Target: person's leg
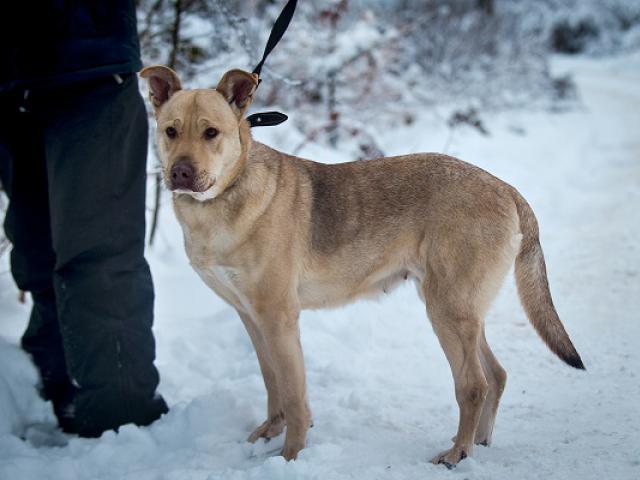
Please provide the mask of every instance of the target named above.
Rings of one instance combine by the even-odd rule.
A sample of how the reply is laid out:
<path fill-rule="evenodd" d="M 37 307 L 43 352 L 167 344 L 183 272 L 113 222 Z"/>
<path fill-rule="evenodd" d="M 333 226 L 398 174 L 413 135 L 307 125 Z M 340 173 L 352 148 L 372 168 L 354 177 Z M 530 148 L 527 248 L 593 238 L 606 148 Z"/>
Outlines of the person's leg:
<path fill-rule="evenodd" d="M 12 244 L 11 257 L 11 269 L 15 282 L 20 289 L 31 293 L 33 305 L 28 326 L 22 338 L 22 348 L 30 354 L 41 375 L 41 393 L 44 398 L 52 401 L 59 416 L 73 389 L 68 377 L 59 328 L 52 277 L 55 259 L 51 244 L 46 168 L 41 130 L 33 116 L 29 112 L 20 113 L 16 99 L 6 95 L 0 98 L 0 180 L 10 200 L 4 221 L 5 233 Z"/>
<path fill-rule="evenodd" d="M 69 374 L 78 391 L 74 400 L 77 432 L 84 436 L 98 436 L 104 431 L 132 422 L 143 426 L 150 423 L 168 410 L 164 400 L 155 393 L 160 378 L 154 365 L 155 347 L 152 329 L 154 292 L 149 268 L 144 258 L 146 163 L 148 127 L 146 111 L 138 89 L 136 75 L 128 75 L 120 85 L 111 77 L 45 93 L 41 99 L 45 138 L 53 248 L 56 256 L 54 279 L 60 325 Z"/>

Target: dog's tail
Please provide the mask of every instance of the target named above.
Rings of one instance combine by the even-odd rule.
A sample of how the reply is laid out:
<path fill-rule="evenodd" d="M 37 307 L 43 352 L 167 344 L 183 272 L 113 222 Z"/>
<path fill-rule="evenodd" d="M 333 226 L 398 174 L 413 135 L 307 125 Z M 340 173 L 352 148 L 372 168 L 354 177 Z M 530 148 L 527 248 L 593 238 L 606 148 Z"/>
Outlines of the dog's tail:
<path fill-rule="evenodd" d="M 539 233 L 537 221 L 531 208 L 524 198 L 514 191 L 522 238 L 519 252 L 515 261 L 515 277 L 520 300 L 529 319 L 537 332 L 552 352 L 569 365 L 578 369 L 585 369 L 580 356 L 571 341 L 555 309 L 549 288 L 544 257 L 539 240 Z"/>

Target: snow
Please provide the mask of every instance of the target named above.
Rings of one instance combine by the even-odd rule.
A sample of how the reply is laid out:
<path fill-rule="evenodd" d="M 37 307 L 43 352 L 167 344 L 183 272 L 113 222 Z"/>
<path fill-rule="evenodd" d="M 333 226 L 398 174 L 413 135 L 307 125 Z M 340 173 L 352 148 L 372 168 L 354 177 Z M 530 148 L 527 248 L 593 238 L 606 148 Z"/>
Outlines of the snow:
<path fill-rule="evenodd" d="M 157 362 L 162 378 L 160 388 L 172 411 L 150 427 L 124 426 L 117 435 L 110 431 L 98 439 L 81 439 L 54 433 L 51 406 L 39 400 L 35 392 L 36 374 L 26 355 L 17 347 L 30 307 L 19 303 L 4 260 L 0 276 L 0 479 L 317 479 L 407 479 L 412 478 L 472 479 L 640 479 L 640 245 L 640 53 L 612 59 L 558 58 L 553 62 L 556 73 L 574 72 L 583 107 L 568 113 L 510 112 L 485 119 L 490 137 L 459 126 L 451 135 L 436 112 L 426 112 L 410 126 L 377 133 L 387 154 L 443 150 L 483 167 L 517 187 L 531 203 L 538 216 L 554 300 L 561 317 L 587 367 L 586 373 L 571 369 L 554 357 L 536 336 L 519 305 L 512 278 L 508 279 L 487 318 L 487 338 L 509 375 L 490 448 L 479 447 L 452 472 L 427 460 L 448 446 L 456 427 L 457 413 L 450 370 L 412 285 L 403 287 L 377 301 L 364 301 L 339 309 L 302 313 L 301 326 L 310 400 L 316 425 L 309 431 L 309 446 L 294 463 L 273 455 L 282 446 L 283 437 L 253 447 L 244 440 L 264 418 L 266 397 L 252 345 L 234 312 L 205 287 L 188 265 L 181 243 L 181 233 L 170 209 L 164 208 L 158 244 L 148 255 L 156 284 L 156 316 Z M 287 125 L 255 130 L 255 137 L 285 151 L 298 144 L 301 137 Z M 301 155 L 328 162 L 347 160 L 346 155 L 310 143 Z"/>
<path fill-rule="evenodd" d="M 335 72 L 349 62 L 353 60 L 356 56 L 365 51 L 370 50 L 385 37 L 381 33 L 372 27 L 372 22 L 360 21 L 349 27 L 348 34 L 339 35 L 336 39 L 336 43 L 332 51 L 329 51 L 328 54 L 312 60 L 311 70 L 314 76 L 325 76 L 330 72 Z M 391 38 L 392 34 L 387 34 L 386 39 Z"/>

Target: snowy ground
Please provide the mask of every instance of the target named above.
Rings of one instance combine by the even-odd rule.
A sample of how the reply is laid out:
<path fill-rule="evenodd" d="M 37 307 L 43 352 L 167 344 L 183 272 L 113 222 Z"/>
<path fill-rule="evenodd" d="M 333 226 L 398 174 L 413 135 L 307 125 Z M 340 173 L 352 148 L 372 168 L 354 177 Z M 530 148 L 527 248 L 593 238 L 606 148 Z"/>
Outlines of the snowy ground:
<path fill-rule="evenodd" d="M 310 399 L 316 425 L 309 433 L 309 445 L 297 461 L 288 464 L 271 453 L 282 445 L 282 437 L 254 448 L 244 441 L 252 429 L 265 418 L 265 395 L 255 355 L 239 320 L 191 271 L 182 248 L 178 226 L 167 207 L 158 246 L 149 254 L 157 291 L 155 330 L 162 391 L 173 410 L 150 428 L 126 427 L 95 440 L 58 436 L 59 446 L 44 446 L 38 437 L 26 443 L 17 437 L 32 422 L 53 422 L 51 408 L 35 395 L 36 374 L 17 345 L 29 309 L 16 301 L 17 294 L 3 265 L 0 281 L 0 479 L 294 479 L 414 479 L 418 478 L 469 479 L 639 479 L 640 475 L 640 183 L 640 55 L 608 60 L 558 59 L 556 70 L 575 72 L 584 107 L 570 113 L 510 113 L 488 119 L 489 138 L 461 128 L 447 141 L 449 133 L 430 113 L 408 129 L 380 133 L 380 142 L 389 154 L 443 150 L 482 166 L 517 187 L 531 203 L 540 221 L 552 290 L 559 313 L 588 369 L 586 373 L 566 367 L 547 350 L 526 321 L 510 277 L 487 319 L 487 339 L 510 375 L 490 448 L 479 447 L 452 472 L 427 460 L 448 446 L 458 420 L 450 371 L 412 285 L 376 301 L 362 302 L 333 311 L 304 312 L 301 321 Z M 285 126 L 255 131 L 258 138 L 287 151 L 300 140 Z M 346 160 L 344 156 L 310 145 L 302 155 L 328 162 Z"/>

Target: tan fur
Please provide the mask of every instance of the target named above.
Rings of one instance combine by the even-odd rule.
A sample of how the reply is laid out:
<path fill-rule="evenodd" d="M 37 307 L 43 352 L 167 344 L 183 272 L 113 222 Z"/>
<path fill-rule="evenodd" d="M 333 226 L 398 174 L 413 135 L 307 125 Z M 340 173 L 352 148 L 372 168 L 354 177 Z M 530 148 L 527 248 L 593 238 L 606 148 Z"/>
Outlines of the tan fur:
<path fill-rule="evenodd" d="M 249 441 L 276 436 L 287 426 L 283 457 L 292 460 L 305 445 L 311 415 L 306 396 L 305 376 L 298 324 L 299 311 L 343 304 L 363 295 L 376 295 L 409 277 L 417 283 L 435 332 L 451 365 L 460 412 L 459 424 L 453 447 L 432 459 L 451 467 L 471 453 L 474 442 L 489 445 L 506 374 L 490 350 L 484 335 L 484 316 L 514 260 L 519 291 L 529 318 L 553 351 L 576 367 L 579 359 L 556 313 L 550 298 L 534 214 L 515 189 L 477 167 L 441 154 L 418 154 L 333 165 L 321 164 L 284 154 L 252 140 L 244 115 L 257 85 L 257 78 L 238 70 L 226 73 L 216 90 L 176 90 L 180 80 L 164 67 L 149 67 L 140 74 L 149 79 L 158 121 L 158 143 L 167 184 L 171 188 L 170 172 L 177 159 L 189 159 L 196 171 L 194 190 L 174 193 L 174 210 L 183 229 L 186 251 L 193 267 L 205 283 L 238 311 L 255 347 L 268 394 L 267 420 L 250 435 Z M 204 139 L 202 131 L 211 125 L 220 132 L 214 139 Z M 168 125 L 179 131 L 173 139 L 164 134 Z M 156 100 L 172 89 L 173 93 L 158 105 Z"/>

